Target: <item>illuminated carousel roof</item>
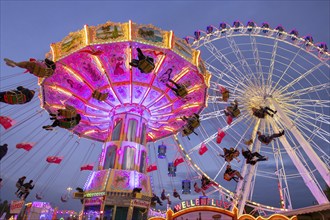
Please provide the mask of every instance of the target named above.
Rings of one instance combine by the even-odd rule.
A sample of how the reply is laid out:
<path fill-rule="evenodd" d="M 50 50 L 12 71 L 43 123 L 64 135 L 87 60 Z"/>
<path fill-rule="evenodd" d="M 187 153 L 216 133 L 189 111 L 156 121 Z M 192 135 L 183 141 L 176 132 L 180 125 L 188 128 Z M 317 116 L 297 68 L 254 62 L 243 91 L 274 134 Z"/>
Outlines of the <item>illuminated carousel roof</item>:
<path fill-rule="evenodd" d="M 97 26 L 90 27 L 86 25 L 82 30 L 71 33 L 60 42 L 51 45 L 52 58 L 56 63 L 56 69 L 53 75 L 45 79 L 40 79 L 42 107 L 49 112 L 55 112 L 59 109 L 64 108 L 65 104 L 74 106 L 81 115 L 82 119 L 79 125 L 74 128 L 73 132 L 81 136 L 101 141 L 106 141 L 109 135 L 109 126 L 113 123 L 112 119 L 115 114 L 128 112 L 139 115 L 147 119 L 148 123 L 147 130 L 147 141 L 154 141 L 180 131 L 185 123 L 179 117 L 184 116 L 189 116 L 195 113 L 200 113 L 206 105 L 207 93 L 210 78 L 199 55 L 199 51 L 193 49 L 182 39 L 176 37 L 172 31 L 164 31 L 151 25 L 140 25 L 131 22 L 125 23 L 114 23 L 110 22 Z M 129 66 L 130 61 L 137 58 L 137 52 L 136 48 L 140 48 L 144 55 L 154 58 L 155 68 L 150 74 L 141 73 L 139 69 Z M 187 86 L 188 94 L 185 98 L 180 98 L 166 85 L 169 79 Z M 91 96 L 95 90 L 109 94 L 106 100 L 100 101 Z"/>

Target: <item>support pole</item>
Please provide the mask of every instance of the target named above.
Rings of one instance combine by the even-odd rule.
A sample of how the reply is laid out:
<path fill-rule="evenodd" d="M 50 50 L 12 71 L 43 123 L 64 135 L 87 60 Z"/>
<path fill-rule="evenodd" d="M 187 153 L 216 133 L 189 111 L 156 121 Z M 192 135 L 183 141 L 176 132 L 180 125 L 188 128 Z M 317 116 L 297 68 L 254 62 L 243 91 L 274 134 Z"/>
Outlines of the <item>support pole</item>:
<path fill-rule="evenodd" d="M 285 136 L 279 137 L 279 139 L 292 161 L 295 166 L 299 172 L 305 183 L 319 204 L 324 204 L 329 202 L 323 191 L 319 187 L 297 155 L 295 151 L 290 145 Z M 295 137 L 299 143 L 308 144 L 310 148 L 310 154 L 306 153 L 310 156 L 311 160 L 320 160 L 312 149 L 308 143 L 302 136 L 298 130 L 292 122 L 288 117 L 283 111 L 276 101 L 271 100 L 271 102 L 274 106 L 277 111 L 278 116 L 281 118 L 282 122 L 286 127 Z M 276 123 L 272 123 L 273 129 L 275 131 L 279 131 L 278 127 Z"/>
<path fill-rule="evenodd" d="M 278 103 L 274 100 L 271 100 L 271 102 L 274 106 L 277 111 L 277 114 L 281 119 L 283 123 L 286 127 L 292 133 L 295 138 L 299 143 L 307 155 L 308 155 L 315 167 L 321 175 L 324 180 L 329 187 L 330 187 L 330 171 L 327 167 L 326 165 L 320 158 L 313 149 L 311 145 L 309 144 L 295 125 L 285 113 L 281 108 Z"/>
<path fill-rule="evenodd" d="M 246 176 L 243 177 L 245 178 L 241 181 L 239 182 L 245 182 L 241 184 L 243 185 L 243 184 L 245 185 L 241 187 L 241 198 L 239 198 L 238 205 L 239 212 L 237 213 L 240 215 L 244 214 L 243 213 L 247 198 L 250 193 L 252 182 L 252 178 L 256 171 L 256 165 L 253 166 L 249 165 L 248 166 L 249 170 Z M 255 149 L 254 151 L 258 152 L 260 151 L 261 143 L 262 142 L 258 141 L 255 144 Z M 262 121 L 260 126 L 260 130 L 264 130 L 265 123 L 266 122 Z M 243 187 L 243 191 L 242 189 Z M 254 135 L 255 137 L 255 134 Z"/>
<path fill-rule="evenodd" d="M 239 181 L 237 184 L 235 192 L 234 202 L 234 206 L 237 206 L 238 203 L 241 198 L 242 194 L 243 185 L 245 181 L 245 179 L 243 181 Z M 256 139 L 256 133 L 258 130 L 260 123 L 260 118 L 255 124 L 251 137 L 251 138 L 254 142 Z M 245 176 L 247 172 L 249 164 L 244 163 L 244 160 L 243 162 L 243 166 L 241 170 L 241 175 L 245 178 Z M 248 147 L 249 149 L 250 151 L 252 147 Z"/>

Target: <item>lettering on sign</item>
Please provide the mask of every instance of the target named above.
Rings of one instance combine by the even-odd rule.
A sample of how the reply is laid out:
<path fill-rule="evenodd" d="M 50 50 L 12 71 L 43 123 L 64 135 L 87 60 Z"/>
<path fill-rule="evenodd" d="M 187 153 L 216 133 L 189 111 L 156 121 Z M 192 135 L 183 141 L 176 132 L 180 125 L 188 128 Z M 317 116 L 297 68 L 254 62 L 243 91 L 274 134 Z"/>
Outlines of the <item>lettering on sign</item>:
<path fill-rule="evenodd" d="M 193 207 L 198 206 L 212 206 L 227 209 L 231 206 L 231 203 L 225 201 L 212 199 L 208 198 L 197 198 L 199 199 L 195 199 L 184 201 L 174 206 L 174 212 L 176 212 L 184 209 Z"/>

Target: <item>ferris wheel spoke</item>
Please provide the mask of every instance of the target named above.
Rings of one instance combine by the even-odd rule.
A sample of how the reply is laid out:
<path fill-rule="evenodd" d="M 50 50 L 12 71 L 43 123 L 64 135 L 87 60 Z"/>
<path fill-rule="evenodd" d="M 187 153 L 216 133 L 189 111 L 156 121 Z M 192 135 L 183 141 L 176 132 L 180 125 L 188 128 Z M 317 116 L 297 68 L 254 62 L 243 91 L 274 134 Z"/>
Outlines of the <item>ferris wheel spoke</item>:
<path fill-rule="evenodd" d="M 273 74 L 275 63 L 277 51 L 278 45 L 278 39 L 276 38 L 273 46 L 271 58 L 270 63 L 268 75 L 268 78 L 266 84 L 268 88 L 271 87 L 272 83 Z M 270 92 L 269 90 L 268 92 Z"/>
<path fill-rule="evenodd" d="M 330 82 L 328 82 L 326 83 L 313 86 L 305 87 L 307 88 L 299 89 L 294 91 L 288 92 L 285 93 L 286 97 L 291 97 L 289 98 L 296 97 L 297 97 L 308 94 L 321 91 L 326 91 L 328 90 L 330 86 Z"/>
<path fill-rule="evenodd" d="M 273 92 L 277 87 L 278 85 L 286 74 L 287 74 L 288 69 L 289 70 L 296 59 L 298 55 L 303 47 L 304 44 L 301 44 L 301 47 L 299 48 L 290 62 L 287 66 L 285 70 L 283 72 L 279 79 L 277 81 L 275 85 L 274 85 L 272 90 L 271 93 L 273 93 Z"/>
<path fill-rule="evenodd" d="M 264 78 L 263 71 L 260 59 L 259 52 L 257 45 L 255 36 L 251 35 L 250 34 L 250 38 L 251 46 L 253 51 L 253 55 L 255 63 L 257 75 L 260 80 L 261 77 L 261 82 L 264 82 Z"/>
<path fill-rule="evenodd" d="M 227 57 L 211 43 L 207 44 L 205 44 L 205 48 L 207 48 L 210 53 L 232 74 L 233 78 L 234 78 L 239 81 L 237 82 L 244 81 L 250 82 L 249 78 L 246 77 L 246 74 L 244 74 L 227 58 L 225 58 Z M 235 72 L 232 71 L 235 70 Z M 243 79 L 245 80 L 242 80 Z"/>
<path fill-rule="evenodd" d="M 325 108 L 330 108 L 330 100 L 311 99 L 290 99 L 290 102 L 293 102 L 294 105 L 298 107 L 308 107 Z"/>
<path fill-rule="evenodd" d="M 242 53 L 238 46 L 233 37 L 229 36 L 226 38 L 228 43 L 236 57 L 245 73 L 249 73 L 252 76 L 254 76 L 253 72 L 250 67 Z"/>
<path fill-rule="evenodd" d="M 218 110 L 220 111 L 215 111 L 203 114 L 200 114 L 200 120 L 203 121 L 216 118 L 223 116 L 224 116 L 224 111 L 222 110 Z"/>
<path fill-rule="evenodd" d="M 329 115 L 325 115 L 321 113 L 307 109 L 300 110 L 299 108 L 299 115 L 306 119 L 308 119 L 312 121 L 320 122 L 326 124 L 330 125 L 330 117 Z M 312 125 L 313 123 L 312 124 L 309 120 L 309 125 Z M 303 121 L 306 123 L 308 122 L 308 121 Z"/>
<path fill-rule="evenodd" d="M 304 73 L 300 74 L 302 75 L 296 78 L 291 82 L 289 83 L 285 86 L 279 89 L 280 92 L 286 91 L 286 90 L 294 85 L 301 80 L 304 79 L 316 70 L 320 68 L 320 67 L 324 65 L 324 61 L 314 66 L 310 69 Z"/>

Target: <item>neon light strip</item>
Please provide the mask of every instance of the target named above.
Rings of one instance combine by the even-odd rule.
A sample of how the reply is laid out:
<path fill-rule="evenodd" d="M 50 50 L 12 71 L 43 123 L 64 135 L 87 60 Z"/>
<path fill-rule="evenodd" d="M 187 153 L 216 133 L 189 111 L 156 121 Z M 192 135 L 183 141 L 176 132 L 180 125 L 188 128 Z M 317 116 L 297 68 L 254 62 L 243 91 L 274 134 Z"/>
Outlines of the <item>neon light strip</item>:
<path fill-rule="evenodd" d="M 166 114 L 162 113 L 156 114 L 151 114 L 152 117 L 159 116 L 163 116 L 163 117 L 172 115 L 173 114 L 183 110 L 183 109 L 194 108 L 192 107 L 197 107 L 201 106 L 201 103 L 191 103 L 193 104 L 188 104 L 184 105 L 177 109 L 171 112 Z"/>
<path fill-rule="evenodd" d="M 187 67 L 186 68 L 182 70 L 179 74 L 174 77 L 173 80 L 175 82 L 179 81 L 185 74 L 189 72 L 190 69 Z"/>
<path fill-rule="evenodd" d="M 88 25 L 84 25 L 85 37 L 85 41 L 86 45 L 89 45 L 89 36 Z"/>
<path fill-rule="evenodd" d="M 188 89 L 188 94 L 189 94 L 200 89 L 200 86 L 198 85 L 196 85 L 190 89 Z"/>
<path fill-rule="evenodd" d="M 132 22 L 130 19 L 128 23 L 129 26 L 128 31 L 129 32 L 128 35 L 129 35 L 128 38 L 130 42 L 132 39 L 131 33 L 132 35 L 131 30 L 132 26 Z"/>
<path fill-rule="evenodd" d="M 195 62 L 197 67 L 199 64 L 200 50 L 197 50 L 196 52 L 197 54 L 195 60 L 196 58 Z"/>
<path fill-rule="evenodd" d="M 164 130 L 172 132 L 176 129 L 171 128 L 173 127 L 164 126 L 163 129 Z"/>
<path fill-rule="evenodd" d="M 173 47 L 172 43 L 173 41 L 173 32 L 171 29 L 169 37 L 169 44 L 168 46 L 171 50 Z"/>
<path fill-rule="evenodd" d="M 55 62 L 57 57 L 55 55 L 55 51 L 54 44 L 51 44 L 50 46 L 53 59 L 54 63 Z"/>
<path fill-rule="evenodd" d="M 130 84 L 129 89 L 130 99 L 130 103 L 132 103 L 133 96 L 132 92 L 133 88 L 132 78 L 133 78 L 132 68 L 129 64 L 127 65 L 131 67 L 129 68 L 130 78 Z M 131 61 L 132 57 L 132 51 L 131 47 L 128 48 L 129 60 L 128 58 L 127 62 Z"/>
<path fill-rule="evenodd" d="M 72 96 L 77 98 L 81 101 L 85 103 L 85 105 L 92 108 L 96 110 L 101 110 L 107 112 L 110 110 L 102 108 L 100 106 L 90 105 L 86 103 L 88 103 L 87 100 L 83 99 L 82 97 L 78 96 L 75 94 L 74 94 L 67 90 L 59 86 L 56 86 L 48 85 L 50 89 L 56 90 L 60 92 L 69 96 Z"/>
<path fill-rule="evenodd" d="M 86 135 L 97 132 L 97 130 L 96 132 L 93 128 L 92 130 L 88 130 L 83 133 L 82 134 L 82 135 Z"/>
<path fill-rule="evenodd" d="M 106 72 L 103 66 L 101 61 L 98 56 L 94 55 L 92 57 L 95 62 L 96 63 L 99 70 L 99 71 L 104 73 L 105 75 L 106 73 Z"/>
<path fill-rule="evenodd" d="M 156 137 L 152 134 L 154 133 L 149 132 L 148 135 L 150 138 L 154 139 Z"/>
<path fill-rule="evenodd" d="M 76 73 L 70 68 L 68 67 L 64 64 L 62 64 L 63 67 L 69 74 L 80 82 L 84 83 L 84 80 Z"/>

